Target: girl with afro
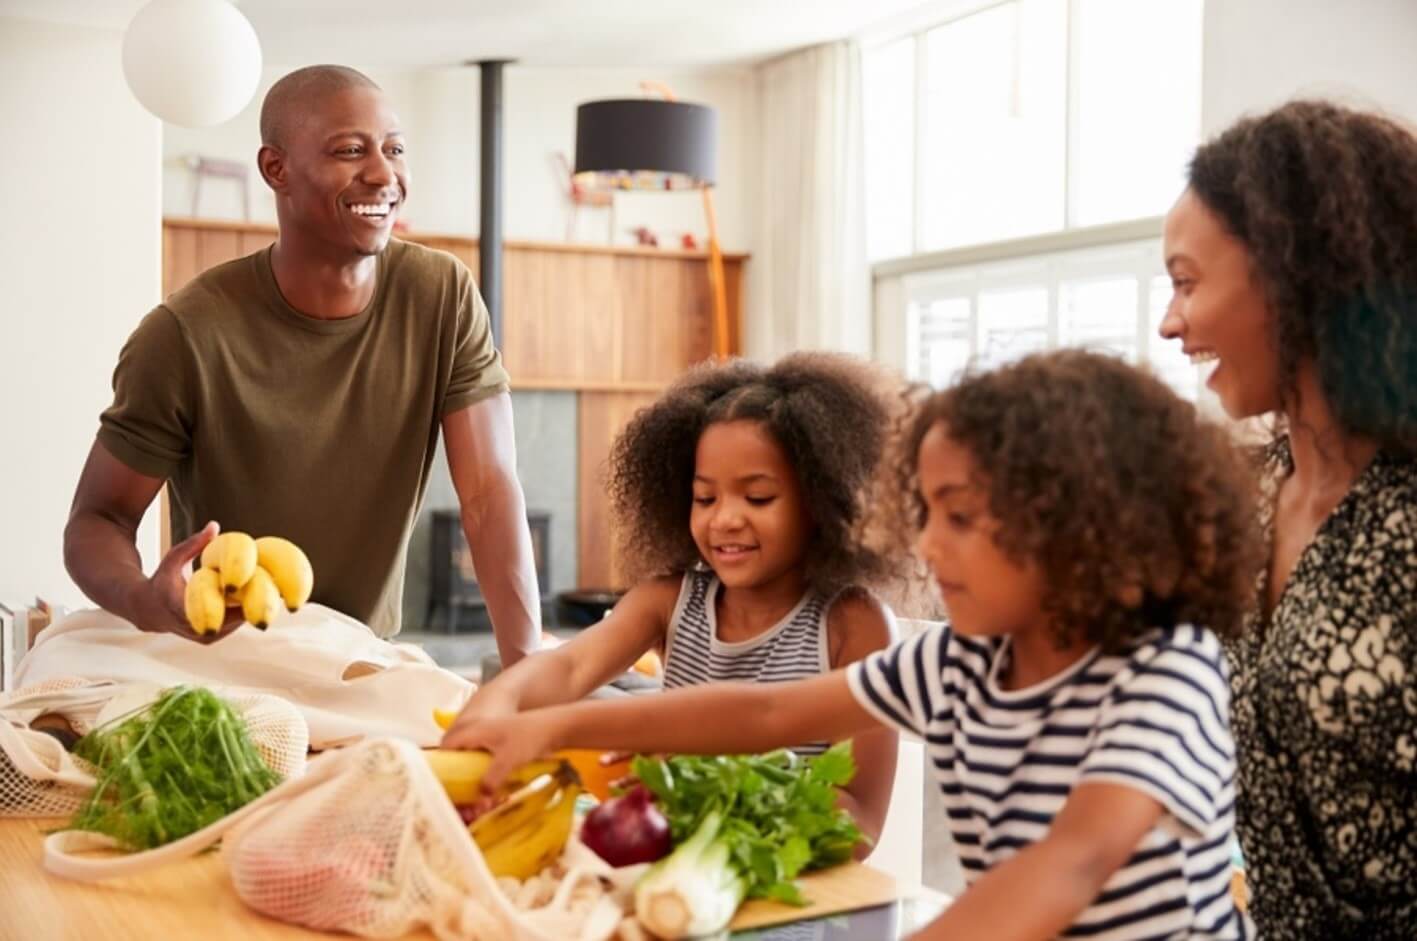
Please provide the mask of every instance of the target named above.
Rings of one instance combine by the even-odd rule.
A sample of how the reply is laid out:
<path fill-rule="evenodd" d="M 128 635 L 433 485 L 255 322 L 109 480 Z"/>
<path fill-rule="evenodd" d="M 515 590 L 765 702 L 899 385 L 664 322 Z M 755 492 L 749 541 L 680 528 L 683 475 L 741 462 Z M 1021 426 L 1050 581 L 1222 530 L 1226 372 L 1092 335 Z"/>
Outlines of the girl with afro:
<path fill-rule="evenodd" d="M 821 353 L 790 355 L 769 368 L 742 361 L 700 366 L 671 387 L 661 399 L 636 415 L 616 441 L 610 457 L 609 490 L 629 572 L 638 582 L 605 619 L 565 644 L 516 664 L 477 691 L 447 734 L 452 742 L 487 720 L 578 700 L 628 670 L 646 650 L 662 650 L 666 689 L 729 681 L 771 685 L 820 676 L 886 647 L 892 639 L 892 616 L 870 591 L 904 569 L 906 550 L 875 548 L 867 537 L 867 496 L 880 467 L 893 409 L 878 376 L 864 361 Z M 863 728 L 852 743 L 858 772 L 840 799 L 872 841 L 880 833 L 889 800 L 897 752 L 894 731 Z M 817 754 L 828 745 L 825 735 L 808 735 L 787 743 L 801 754 Z"/>

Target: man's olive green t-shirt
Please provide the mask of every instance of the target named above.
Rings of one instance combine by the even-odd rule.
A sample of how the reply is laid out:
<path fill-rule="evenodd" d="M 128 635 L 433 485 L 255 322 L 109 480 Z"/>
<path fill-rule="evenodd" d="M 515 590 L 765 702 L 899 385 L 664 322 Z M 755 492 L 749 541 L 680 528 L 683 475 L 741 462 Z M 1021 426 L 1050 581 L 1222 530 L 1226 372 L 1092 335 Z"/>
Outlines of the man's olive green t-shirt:
<path fill-rule="evenodd" d="M 114 375 L 114 403 L 102 414 L 99 440 L 116 457 L 141 474 L 168 480 L 174 544 L 214 519 L 226 530 L 287 537 L 306 550 L 316 575 L 312 600 L 351 615 L 386 637 L 399 629 L 407 541 L 425 490 L 444 416 L 508 389 L 508 378 L 492 340 L 488 314 L 467 268 L 450 254 L 395 240 L 378 256 L 376 292 L 366 308 L 353 317 L 326 321 L 301 314 L 284 301 L 273 275 L 269 248 L 204 272 L 145 317 L 123 348 Z"/>

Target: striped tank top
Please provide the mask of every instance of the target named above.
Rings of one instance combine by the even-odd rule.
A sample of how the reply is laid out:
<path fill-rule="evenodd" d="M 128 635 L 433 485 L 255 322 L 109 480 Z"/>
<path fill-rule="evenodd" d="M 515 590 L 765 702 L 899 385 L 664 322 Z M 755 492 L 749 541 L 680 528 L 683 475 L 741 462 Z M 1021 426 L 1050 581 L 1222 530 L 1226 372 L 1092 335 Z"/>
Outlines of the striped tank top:
<path fill-rule="evenodd" d="M 677 602 L 667 629 L 663 688 L 667 689 L 724 681 L 768 683 L 808 679 L 831 671 L 826 618 L 834 597 L 809 590 L 783 619 L 760 635 L 741 642 L 726 643 L 717 636 L 715 600 L 721 583 L 711 570 L 692 570 L 685 573 Z M 826 750 L 827 742 L 813 742 L 792 748 L 800 755 L 814 755 Z"/>

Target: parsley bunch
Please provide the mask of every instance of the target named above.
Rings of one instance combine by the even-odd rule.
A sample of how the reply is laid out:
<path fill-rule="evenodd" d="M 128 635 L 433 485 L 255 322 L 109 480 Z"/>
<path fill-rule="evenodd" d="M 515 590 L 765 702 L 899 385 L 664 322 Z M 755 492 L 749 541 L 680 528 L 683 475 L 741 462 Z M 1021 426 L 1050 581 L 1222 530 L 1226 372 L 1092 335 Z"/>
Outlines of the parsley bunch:
<path fill-rule="evenodd" d="M 71 822 L 71 828 L 107 833 L 128 849 L 149 849 L 198 831 L 278 785 L 280 777 L 264 762 L 251 743 L 244 721 L 227 702 L 201 687 L 173 687 L 135 713 L 109 722 L 80 739 L 74 753 L 97 766 L 97 786 Z"/>

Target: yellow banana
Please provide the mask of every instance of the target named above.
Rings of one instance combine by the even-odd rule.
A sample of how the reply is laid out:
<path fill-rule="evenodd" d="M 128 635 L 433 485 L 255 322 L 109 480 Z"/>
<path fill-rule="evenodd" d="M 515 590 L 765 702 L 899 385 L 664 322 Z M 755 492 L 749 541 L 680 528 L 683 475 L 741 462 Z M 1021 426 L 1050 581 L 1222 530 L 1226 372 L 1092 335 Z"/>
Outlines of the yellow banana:
<path fill-rule="evenodd" d="M 569 763 L 558 758 L 548 758 L 533 761 L 523 765 L 511 773 L 504 785 L 504 789 L 515 789 L 526 785 L 545 775 L 551 775 L 563 784 L 572 783 L 579 786 L 581 782 L 579 775 Z"/>
<path fill-rule="evenodd" d="M 541 814 L 483 850 L 484 858 L 492 874 L 524 880 L 536 874 L 556 860 L 563 850 L 573 828 L 575 804 L 581 790 L 579 785 L 571 784 L 560 789 L 554 802 Z"/>
<path fill-rule="evenodd" d="M 265 569 L 257 566 L 253 574 L 241 591 L 241 604 L 245 619 L 252 625 L 263 630 L 267 628 L 281 610 L 281 598 L 273 580 Z"/>
<path fill-rule="evenodd" d="M 291 611 L 295 611 L 309 600 L 313 587 L 313 570 L 309 559 L 299 547 L 285 538 L 269 536 L 255 540 L 258 562 L 271 576 L 287 608 Z"/>
<path fill-rule="evenodd" d="M 432 770 L 455 805 L 472 804 L 481 796 L 481 781 L 491 763 L 491 755 L 484 751 L 473 751 L 434 749 L 423 752 Z"/>
<path fill-rule="evenodd" d="M 216 571 L 202 567 L 196 571 L 187 583 L 184 598 L 184 610 L 189 623 L 195 632 L 203 634 L 220 630 L 225 618 L 225 602 Z"/>
<path fill-rule="evenodd" d="M 541 776 L 496 807 L 478 817 L 468 828 L 475 842 L 485 850 L 542 813 L 558 792 L 561 786 L 560 782 L 552 776 Z"/>
<path fill-rule="evenodd" d="M 221 543 L 220 534 L 211 540 L 204 549 L 200 558 L 200 567 L 218 571 L 220 567 L 220 557 Z"/>
<path fill-rule="evenodd" d="M 432 770 L 455 805 L 473 804 L 483 797 L 481 782 L 491 764 L 491 753 L 478 750 L 428 749 L 424 754 Z M 579 776 L 567 762 L 555 759 L 543 759 L 527 763 L 510 774 L 500 790 L 504 794 L 510 793 L 531 783 L 544 775 L 550 775 L 558 781 L 579 784 Z"/>
<path fill-rule="evenodd" d="M 218 546 L 215 554 L 222 587 L 228 596 L 236 596 L 249 580 L 257 567 L 257 552 L 255 542 L 250 535 L 243 532 L 233 531 L 220 533 L 211 543 Z"/>

